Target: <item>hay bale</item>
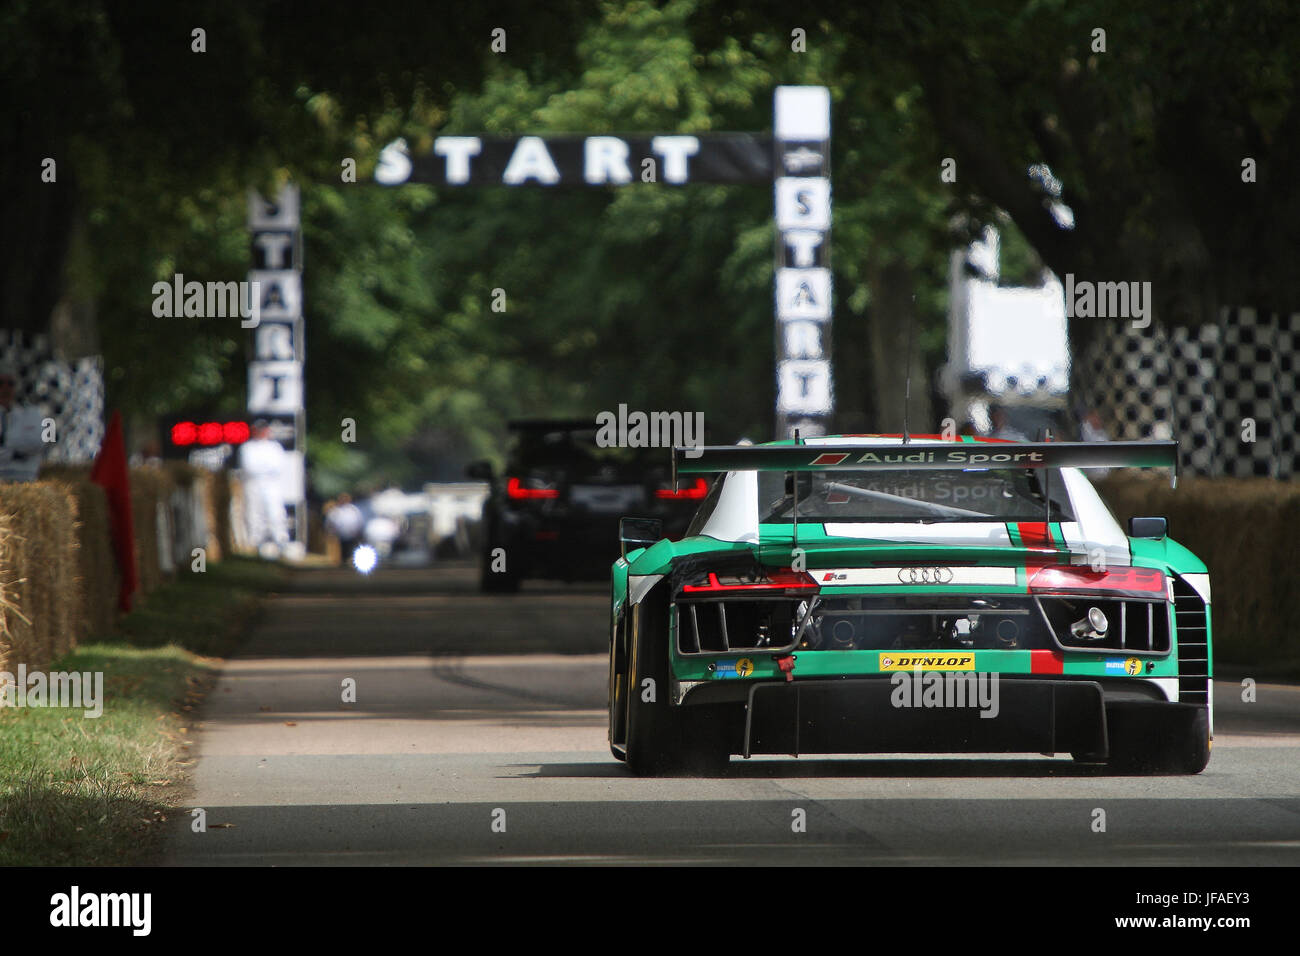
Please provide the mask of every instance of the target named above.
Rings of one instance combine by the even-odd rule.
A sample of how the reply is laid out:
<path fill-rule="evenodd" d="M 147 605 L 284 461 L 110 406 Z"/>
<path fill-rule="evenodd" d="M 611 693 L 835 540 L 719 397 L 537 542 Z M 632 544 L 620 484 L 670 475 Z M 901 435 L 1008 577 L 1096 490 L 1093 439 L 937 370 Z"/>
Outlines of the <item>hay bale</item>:
<path fill-rule="evenodd" d="M 21 484 L 0 484 L 0 654 L 6 665 L 24 663 L 30 668 L 43 668 L 54 658 L 74 648 L 84 631 L 85 623 L 81 616 L 82 598 L 77 563 L 77 511 L 75 495 L 62 483 L 41 481 Z"/>
<path fill-rule="evenodd" d="M 1290 575 L 1300 552 L 1300 484 L 1263 478 L 1183 479 L 1175 491 L 1161 475 L 1117 473 L 1097 483 L 1098 490 L 1123 524 L 1136 515 L 1167 516 L 1170 536 L 1193 551 L 1205 562 L 1212 579 L 1212 609 L 1216 659 L 1238 661 L 1300 659 L 1300 637 L 1289 624 L 1300 609 L 1300 590 L 1293 586 Z"/>
<path fill-rule="evenodd" d="M 80 474 L 70 470 L 50 477 L 67 488 L 74 498 L 77 512 L 76 545 L 76 561 L 81 597 L 79 640 L 106 636 L 113 631 L 117 616 L 117 604 L 121 578 L 113 550 L 108 500 L 103 488 L 89 480 L 89 469 L 82 469 Z"/>
<path fill-rule="evenodd" d="M 129 474 L 135 542 L 135 550 L 140 597 L 144 597 L 156 590 L 174 571 L 166 542 L 170 541 L 169 515 L 170 511 L 169 498 L 173 486 L 171 477 L 163 467 L 148 465 L 131 469 Z"/>
<path fill-rule="evenodd" d="M 41 481 L 24 484 L 0 484 L 0 659 L 40 668 L 88 638 L 111 635 L 116 622 L 120 575 L 112 545 L 108 501 L 103 489 L 90 481 L 88 467 L 50 466 L 42 470 Z M 139 597 L 154 591 L 175 569 L 165 552 L 172 550 L 172 494 L 181 488 L 185 495 L 210 495 L 214 477 L 188 466 L 137 467 L 130 472 Z"/>
<path fill-rule="evenodd" d="M 56 482 L 67 488 L 77 503 L 77 564 L 81 599 L 79 639 L 92 639 L 110 635 L 116 626 L 121 575 L 113 548 L 108 499 L 102 487 L 90 481 L 90 466 L 53 465 L 43 467 L 40 479 Z"/>

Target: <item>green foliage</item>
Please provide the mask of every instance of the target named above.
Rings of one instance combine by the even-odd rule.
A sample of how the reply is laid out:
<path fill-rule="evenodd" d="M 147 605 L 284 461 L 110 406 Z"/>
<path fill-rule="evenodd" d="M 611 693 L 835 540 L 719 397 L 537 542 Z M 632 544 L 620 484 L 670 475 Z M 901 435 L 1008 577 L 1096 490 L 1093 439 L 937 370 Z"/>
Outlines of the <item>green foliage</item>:
<path fill-rule="evenodd" d="M 774 386 L 771 309 L 773 245 L 770 190 L 748 187 L 637 185 L 603 190 L 504 188 L 374 191 L 359 187 L 313 189 L 308 205 L 309 388 L 316 482 L 323 492 L 369 476 L 371 482 L 458 475 L 449 465 L 465 457 L 500 457 L 502 426 L 508 418 L 532 415 L 590 415 L 625 402 L 632 408 L 703 410 L 715 441 L 770 437 Z M 838 358 L 851 373 L 866 348 L 863 323 L 870 304 L 867 261 L 885 259 L 921 263 L 929 279 L 919 307 L 930 353 L 942 351 L 948 196 L 917 185 L 932 170 L 915 157 L 920 121 L 916 91 L 892 98 L 884 115 L 859 105 L 879 93 L 879 81 L 836 72 L 844 41 L 823 32 L 808 55 L 792 56 L 778 34 L 692 33 L 698 3 L 678 0 L 659 6 L 642 2 L 606 5 L 602 19 L 581 34 L 572 82 L 539 81 L 507 59 L 491 65 L 480 92 L 453 97 L 441 133 L 474 133 L 745 130 L 769 128 L 772 91 L 780 83 L 830 83 L 844 134 L 836 143 L 837 177 L 835 255 L 839 315 L 848 333 L 837 342 Z M 342 445 L 339 422 L 348 415 L 358 422 L 358 445 Z M 506 312 L 491 311 L 493 289 L 505 290 Z M 847 392 L 869 407 L 870 390 Z"/>
<path fill-rule="evenodd" d="M 1023 234 L 1009 218 L 1004 218 L 997 226 L 1000 240 L 999 247 L 999 283 L 1004 286 L 1036 286 L 1042 283 L 1044 275 L 1044 264 Z"/>
<path fill-rule="evenodd" d="M 626 401 L 631 407 L 702 410 L 721 435 L 767 434 L 772 399 L 770 195 L 767 190 L 637 184 L 610 190 L 477 189 L 432 191 L 413 185 L 389 192 L 359 186 L 314 190 L 307 209 L 310 268 L 306 275 L 311 316 L 309 379 L 317 480 L 408 479 L 431 475 L 456 478 L 455 458 L 500 455 L 504 421 L 528 415 L 589 415 Z M 682 26 L 693 5 L 679 1 L 660 8 L 643 3 L 607 8 L 605 19 L 578 42 L 580 74 L 570 88 L 532 81 L 526 71 L 505 61 L 490 70 L 480 93 L 453 98 L 445 131 L 494 133 L 738 128 L 721 109 L 770 108 L 772 76 L 733 40 L 717 51 L 696 52 Z M 349 413 L 358 423 L 358 448 L 341 445 L 338 422 Z M 496 289 L 504 291 L 505 312 L 492 311 Z M 694 362 L 700 354 L 724 358 L 723 362 Z"/>
<path fill-rule="evenodd" d="M 193 406 L 231 412 L 243 407 L 246 335 L 234 321 L 153 318 L 151 283 L 177 271 L 201 280 L 241 279 L 248 266 L 243 190 L 293 178 L 304 185 L 308 414 L 314 481 L 327 495 L 356 483 L 457 477 L 459 461 L 498 452 L 503 421 L 518 415 L 585 414 L 618 405 L 704 411 L 716 440 L 768 436 L 773 411 L 771 194 L 764 188 L 644 185 L 602 190 L 384 188 L 339 182 L 339 160 L 353 156 L 365 180 L 383 144 L 400 135 L 419 151 L 438 133 L 706 131 L 768 129 L 774 85 L 827 84 L 833 95 L 835 362 L 841 425 L 895 428 L 904 328 L 914 324 L 925 370 L 943 361 L 949 252 L 990 222 L 1002 228 L 1004 281 L 1029 281 L 1041 266 L 1098 278 L 1154 280 L 1158 321 L 1206 319 L 1224 301 L 1293 308 L 1300 291 L 1292 261 L 1300 192 L 1286 188 L 1300 141 L 1293 51 L 1300 47 L 1300 16 L 1288 0 L 1224 7 L 1206 0 L 1136 4 L 1104 0 L 992 0 L 989 4 L 825 1 L 810 13 L 768 0 L 556 1 L 544 13 L 523 0 L 465 6 L 452 17 L 437 3 L 345 16 L 280 2 L 245 7 L 208 1 L 182 13 L 160 0 L 17 0 L 1 12 L 0 93 L 25 106 L 0 161 L 15 192 L 10 222 L 43 224 L 0 269 L 9 325 L 32 325 L 65 290 L 96 303 L 112 402 L 143 417 Z M 1050 165 L 1076 218 L 1073 229 L 1058 224 L 1031 164 Z M 57 155 L 70 189 L 41 192 L 30 173 L 43 155 Z M 191 54 L 188 33 L 199 22 L 208 30 L 209 54 Z M 505 27 L 509 52 L 491 54 L 489 33 Z M 1244 156 L 1258 160 L 1258 183 L 1240 182 Z M 357 444 L 341 443 L 342 418 L 356 420 Z M 807 52 L 791 51 L 793 27 L 807 31 Z M 956 159 L 957 182 L 940 181 L 943 159 Z M 1094 28 L 1106 29 L 1106 52 L 1092 50 Z M 491 310 L 494 289 L 505 290 L 506 312 Z"/>

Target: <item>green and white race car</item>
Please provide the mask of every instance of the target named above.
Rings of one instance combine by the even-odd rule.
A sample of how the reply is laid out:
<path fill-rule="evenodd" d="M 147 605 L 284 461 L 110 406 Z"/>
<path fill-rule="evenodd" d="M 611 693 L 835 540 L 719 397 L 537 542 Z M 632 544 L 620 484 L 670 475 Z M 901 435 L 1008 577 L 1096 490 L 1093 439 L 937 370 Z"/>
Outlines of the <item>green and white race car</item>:
<path fill-rule="evenodd" d="M 734 754 L 975 753 L 1064 753 L 1123 772 L 1199 773 L 1208 762 L 1212 736 L 1210 589 L 1205 564 L 1166 534 L 1164 518 L 1133 518 L 1126 535 L 1081 469 L 1092 467 L 1161 467 L 1177 472 L 1176 442 L 1015 443 L 965 437 L 831 436 L 750 446 L 673 449 L 674 475 L 717 475 L 683 538 L 663 541 L 653 520 L 623 519 L 624 556 L 613 565 L 609 686 L 609 739 L 612 753 L 640 775 L 720 771 Z"/>

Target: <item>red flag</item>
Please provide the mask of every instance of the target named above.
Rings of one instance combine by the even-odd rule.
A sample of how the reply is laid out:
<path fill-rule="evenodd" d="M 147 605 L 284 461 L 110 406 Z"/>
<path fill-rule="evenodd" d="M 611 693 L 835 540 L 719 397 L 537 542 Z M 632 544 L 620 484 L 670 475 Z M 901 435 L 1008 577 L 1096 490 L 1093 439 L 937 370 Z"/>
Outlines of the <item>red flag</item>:
<path fill-rule="evenodd" d="M 119 607 L 124 612 L 130 610 L 132 597 L 138 585 L 134 551 L 134 536 L 127 459 L 120 413 L 114 410 L 89 479 L 104 488 L 108 501 L 112 541 L 121 577 Z"/>

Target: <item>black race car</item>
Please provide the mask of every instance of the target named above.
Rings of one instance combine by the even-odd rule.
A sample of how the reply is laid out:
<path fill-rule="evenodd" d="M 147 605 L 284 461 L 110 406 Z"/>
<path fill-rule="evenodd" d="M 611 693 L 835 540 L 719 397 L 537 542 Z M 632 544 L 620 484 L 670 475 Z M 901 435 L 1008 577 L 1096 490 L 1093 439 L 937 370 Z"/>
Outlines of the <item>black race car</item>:
<path fill-rule="evenodd" d="M 619 557 L 618 518 L 631 513 L 661 519 L 668 535 L 681 535 L 710 487 L 703 476 L 672 486 L 670 453 L 665 449 L 638 449 L 597 446 L 594 419 L 516 421 L 509 423 L 511 438 L 505 474 L 498 477 L 486 461 L 474 463 L 467 470 L 469 477 L 488 481 L 492 487 L 483 512 L 482 591 L 515 592 L 524 578 L 595 580 L 607 578 L 611 562 Z"/>

